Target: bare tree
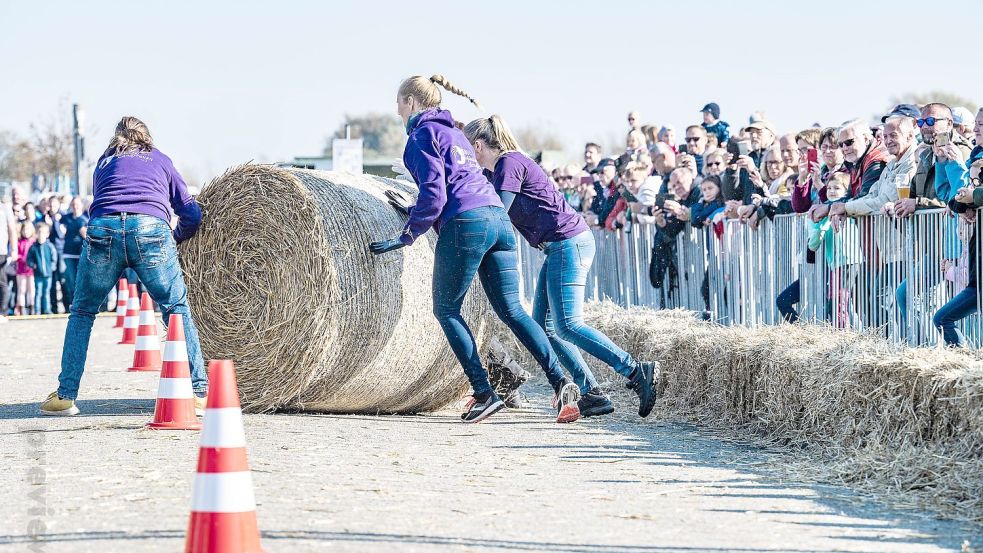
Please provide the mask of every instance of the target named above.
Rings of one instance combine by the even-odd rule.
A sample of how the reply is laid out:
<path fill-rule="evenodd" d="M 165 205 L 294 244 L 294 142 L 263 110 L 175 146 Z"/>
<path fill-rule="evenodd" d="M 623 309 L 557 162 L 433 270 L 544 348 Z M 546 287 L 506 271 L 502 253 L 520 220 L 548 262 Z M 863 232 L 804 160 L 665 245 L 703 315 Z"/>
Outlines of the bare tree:
<path fill-rule="evenodd" d="M 376 113 L 369 113 L 355 116 L 346 114 L 344 122 L 338 128 L 326 141 L 324 152 L 326 156 L 331 156 L 331 141 L 335 138 L 346 138 L 346 127 L 350 126 L 351 138 L 361 138 L 363 142 L 363 147 L 367 156 L 391 157 L 398 157 L 402 155 L 406 140 L 406 132 L 399 118 L 395 116 Z"/>
<path fill-rule="evenodd" d="M 516 138 L 520 146 L 525 150 L 529 152 L 540 152 L 548 150 L 564 150 L 565 146 L 562 140 L 553 131 L 530 127 L 526 127 L 515 131 Z"/>
<path fill-rule="evenodd" d="M 29 181 L 34 173 L 37 164 L 36 155 L 27 140 L 10 131 L 0 131 L 0 181 Z"/>

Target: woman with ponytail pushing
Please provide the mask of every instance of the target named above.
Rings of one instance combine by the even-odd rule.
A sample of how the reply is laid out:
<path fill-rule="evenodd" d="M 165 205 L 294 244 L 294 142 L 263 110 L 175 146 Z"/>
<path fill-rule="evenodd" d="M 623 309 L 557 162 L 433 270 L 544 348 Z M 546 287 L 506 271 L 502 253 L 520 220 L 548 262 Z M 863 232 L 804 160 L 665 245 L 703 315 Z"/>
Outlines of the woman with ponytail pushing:
<path fill-rule="evenodd" d="M 577 419 L 577 387 L 566 378 L 545 333 L 525 312 L 520 304 L 515 237 L 501 201 L 479 166 L 472 148 L 448 111 L 440 108 L 441 94 L 438 85 L 477 104 L 472 98 L 439 75 L 428 78 L 417 76 L 406 79 L 398 89 L 397 106 L 409 136 L 403 157 L 404 164 L 420 189 L 416 205 L 408 209 L 409 220 L 400 236 L 370 244 L 371 253 L 378 255 L 409 245 L 433 227 L 438 234 L 434 258 L 433 287 L 434 312 L 473 389 L 474 400 L 461 418 L 466 422 L 479 422 L 503 408 L 505 404 L 494 392 L 482 365 L 473 335 L 461 315 L 463 300 L 476 274 L 494 310 L 541 365 L 559 401 L 557 422 L 571 422 Z"/>
<path fill-rule="evenodd" d="M 654 380 L 655 364 L 637 362 L 602 333 L 586 324 L 583 315 L 586 280 L 595 255 L 594 238 L 583 218 L 570 207 L 542 169 L 531 159 L 522 153 L 513 135 L 500 117 L 495 115 L 473 121 L 463 130 L 475 151 L 478 163 L 491 174 L 491 180 L 516 228 L 530 244 L 544 251 L 546 258 L 537 281 L 532 316 L 545 330 L 555 351 L 580 388 L 582 396 L 578 403 L 581 416 L 587 417 L 611 413 L 615 408 L 600 389 L 578 348 L 601 360 L 628 379 L 628 385 L 639 397 L 639 415 L 644 418 L 650 414 L 655 400 Z"/>
<path fill-rule="evenodd" d="M 40 406 L 43 415 L 73 415 L 79 412 L 75 404 L 84 367 L 93 322 L 101 304 L 115 285 L 124 269 L 133 269 L 153 300 L 159 304 L 166 323 L 172 313 L 182 315 L 197 411 L 204 409 L 207 379 L 197 333 L 187 302 L 187 293 L 175 245 L 195 234 L 201 221 L 201 211 L 170 159 L 154 147 L 150 133 L 145 124 L 135 117 L 123 117 L 116 127 L 114 137 L 97 164 L 93 179 L 94 198 L 89 211 L 90 216 L 78 265 L 75 288 L 64 342 L 58 388 Z M 180 218 L 177 227 L 173 232 L 169 224 L 172 212 Z"/>

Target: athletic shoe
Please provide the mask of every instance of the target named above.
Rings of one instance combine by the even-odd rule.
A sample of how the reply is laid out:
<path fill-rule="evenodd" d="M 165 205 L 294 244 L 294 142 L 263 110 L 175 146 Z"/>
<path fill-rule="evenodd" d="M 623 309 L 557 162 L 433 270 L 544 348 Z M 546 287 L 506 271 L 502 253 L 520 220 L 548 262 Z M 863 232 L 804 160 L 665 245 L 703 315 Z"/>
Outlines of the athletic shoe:
<path fill-rule="evenodd" d="M 581 416 L 585 418 L 595 416 L 599 416 L 612 413 L 616 410 L 609 398 L 598 388 L 594 388 L 584 395 L 581 398 L 577 403 Z"/>
<path fill-rule="evenodd" d="M 654 380 L 655 376 L 655 364 L 651 363 L 637 363 L 635 369 L 634 376 L 627 386 L 638 395 L 640 403 L 638 412 L 639 416 L 645 418 L 652 412 L 656 398 L 656 392 Z"/>
<path fill-rule="evenodd" d="M 553 405 L 557 410 L 557 417 L 556 421 L 559 423 L 568 423 L 573 422 L 579 419 L 581 415 L 578 405 L 578 401 L 580 397 L 579 389 L 575 384 L 566 379 L 564 379 L 553 399 Z"/>
<path fill-rule="evenodd" d="M 504 408 L 504 403 L 496 394 L 491 393 L 487 399 L 480 401 L 476 398 L 470 409 L 461 415 L 462 422 L 470 423 L 476 423 L 485 419 Z"/>
<path fill-rule="evenodd" d="M 75 404 L 74 400 L 61 398 L 55 391 L 51 393 L 41 405 L 40 412 L 42 415 L 57 416 L 73 416 L 78 414 L 79 410 Z"/>

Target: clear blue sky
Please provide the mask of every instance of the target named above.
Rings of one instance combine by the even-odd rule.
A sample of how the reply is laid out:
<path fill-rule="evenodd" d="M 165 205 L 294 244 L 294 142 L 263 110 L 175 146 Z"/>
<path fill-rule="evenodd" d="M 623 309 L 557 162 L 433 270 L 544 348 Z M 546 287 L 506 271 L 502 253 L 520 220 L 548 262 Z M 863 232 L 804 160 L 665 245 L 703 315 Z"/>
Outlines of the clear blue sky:
<path fill-rule="evenodd" d="M 281 160 L 322 151 L 325 137 L 340 124 L 344 113 L 393 112 L 396 86 L 404 76 L 441 72 L 479 99 L 488 111 L 500 113 L 515 127 L 549 125 L 575 152 L 587 139 L 622 140 L 627 110 L 638 109 L 646 122 L 684 124 L 700 121 L 697 111 L 706 101 L 717 101 L 730 122 L 745 121 L 750 111 L 763 110 L 780 131 L 796 130 L 817 121 L 829 124 L 882 111 L 892 96 L 910 91 L 946 90 L 983 102 L 979 25 L 983 24 L 983 1 L 866 2 L 860 1 L 793 2 L 655 1 L 420 1 L 201 1 L 143 2 L 0 0 L 0 128 L 25 132 L 31 122 L 50 115 L 62 101 L 81 103 L 86 113 L 90 156 L 103 148 L 116 121 L 126 113 L 146 120 L 160 146 L 192 180 L 208 179 L 236 162 Z M 479 113 L 458 98 L 445 102 L 459 120 L 468 121 Z"/>

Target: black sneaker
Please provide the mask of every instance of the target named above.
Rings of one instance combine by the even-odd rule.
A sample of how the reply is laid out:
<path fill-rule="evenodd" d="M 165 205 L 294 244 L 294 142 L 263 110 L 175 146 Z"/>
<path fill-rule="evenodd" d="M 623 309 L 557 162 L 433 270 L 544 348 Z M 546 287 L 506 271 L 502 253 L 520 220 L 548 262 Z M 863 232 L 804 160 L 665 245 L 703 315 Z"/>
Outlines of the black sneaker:
<path fill-rule="evenodd" d="M 634 376 L 628 384 L 628 387 L 638 395 L 640 403 L 638 412 L 639 416 L 645 418 L 651 413 L 656 399 L 655 378 L 655 364 L 651 363 L 640 363 L 635 366 Z"/>
<path fill-rule="evenodd" d="M 504 408 L 504 403 L 496 394 L 492 393 L 483 401 L 479 401 L 476 397 L 467 411 L 460 416 L 463 422 L 470 423 L 476 423 L 481 421 Z"/>
<path fill-rule="evenodd" d="M 579 389 L 575 384 L 567 379 L 564 379 L 561 383 L 553 398 L 553 407 L 557 409 L 557 417 L 556 421 L 559 423 L 568 423 L 573 422 L 579 419 L 581 415 L 578 402 L 580 397 Z"/>
<path fill-rule="evenodd" d="M 578 400 L 578 406 L 581 416 L 585 418 L 595 416 L 599 416 L 609 414 L 615 411 L 614 406 L 607 396 L 598 388 L 594 388 Z"/>

